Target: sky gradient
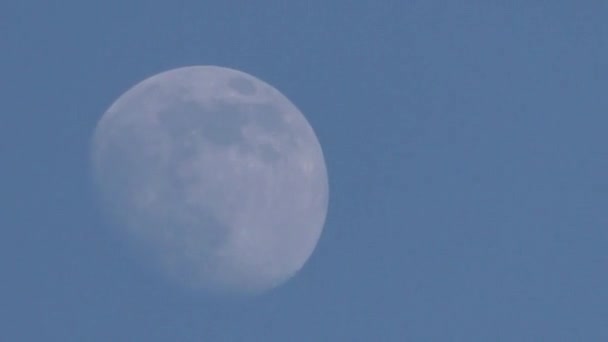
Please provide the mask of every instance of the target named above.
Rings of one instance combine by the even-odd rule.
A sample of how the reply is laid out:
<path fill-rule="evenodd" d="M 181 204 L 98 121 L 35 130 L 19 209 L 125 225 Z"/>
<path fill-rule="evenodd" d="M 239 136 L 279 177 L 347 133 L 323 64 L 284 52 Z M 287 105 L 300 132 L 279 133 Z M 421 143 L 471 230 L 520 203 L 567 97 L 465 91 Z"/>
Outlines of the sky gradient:
<path fill-rule="evenodd" d="M 60 3 L 37 1 L 0 3 L 0 176 L 0 341 L 608 341 L 608 218 L 608 133 L 607 1 L 510 2 L 488 1 L 378 1 L 288 2 L 115 1 L 91 2 L 67 0 Z M 119 95 L 148 76 L 182 65 L 221 65 L 249 73 L 279 88 L 306 116 L 323 146 L 329 175 L 330 199 L 326 227 L 316 250 L 301 272 L 285 285 L 265 295 L 247 300 L 222 300 L 180 290 L 144 266 L 112 232 L 96 203 L 90 178 L 89 147 L 96 122 Z"/>

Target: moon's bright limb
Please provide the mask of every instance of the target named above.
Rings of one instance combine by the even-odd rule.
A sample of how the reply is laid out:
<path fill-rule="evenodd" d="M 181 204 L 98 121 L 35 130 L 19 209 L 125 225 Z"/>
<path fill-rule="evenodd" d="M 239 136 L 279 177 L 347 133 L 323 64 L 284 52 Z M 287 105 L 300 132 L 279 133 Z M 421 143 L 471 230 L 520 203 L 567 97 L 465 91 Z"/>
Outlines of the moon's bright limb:
<path fill-rule="evenodd" d="M 218 66 L 190 66 L 171 70 L 153 76 L 134 86 L 116 100 L 99 121 L 92 141 L 92 158 L 94 178 L 104 204 L 135 243 L 157 261 L 167 275 L 190 288 L 221 292 L 258 293 L 280 285 L 296 273 L 305 263 L 313 251 L 323 229 L 328 203 L 328 185 L 326 168 L 321 147 L 312 128 L 299 110 L 275 88 L 246 73 Z"/>

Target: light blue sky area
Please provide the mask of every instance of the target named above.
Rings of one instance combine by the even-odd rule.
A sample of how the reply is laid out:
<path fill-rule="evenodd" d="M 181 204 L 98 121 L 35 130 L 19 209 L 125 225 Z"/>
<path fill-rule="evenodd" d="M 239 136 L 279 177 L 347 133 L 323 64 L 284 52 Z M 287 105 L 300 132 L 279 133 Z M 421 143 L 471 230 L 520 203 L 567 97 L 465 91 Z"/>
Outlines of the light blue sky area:
<path fill-rule="evenodd" d="M 4 2 L 0 5 L 0 268 L 0 341 L 608 341 L 608 208 L 608 95 L 607 1 L 498 2 L 494 1 L 243 2 L 165 1 L 131 2 L 118 1 Z M 325 229 L 313 256 L 298 275 L 281 287 L 259 298 L 226 301 L 180 290 L 138 262 L 111 230 L 96 204 L 89 174 L 89 141 L 98 119 L 115 99 L 134 84 L 158 72 L 193 64 L 215 64 L 245 71 L 277 87 L 301 109 L 314 128 L 324 149 L 330 181 L 330 203 Z"/>

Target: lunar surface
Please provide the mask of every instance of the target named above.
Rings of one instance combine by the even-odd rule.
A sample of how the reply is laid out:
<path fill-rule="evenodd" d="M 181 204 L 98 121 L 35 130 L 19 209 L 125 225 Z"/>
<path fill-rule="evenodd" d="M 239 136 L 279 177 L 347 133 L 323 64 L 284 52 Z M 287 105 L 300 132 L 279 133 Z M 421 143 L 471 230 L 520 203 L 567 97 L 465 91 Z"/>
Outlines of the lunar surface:
<path fill-rule="evenodd" d="M 313 130 L 301 112 L 275 88 L 248 74 L 232 69 L 214 66 L 190 66 L 171 70 L 153 76 L 134 86 L 116 100 L 98 122 L 92 141 L 92 169 L 103 207 L 134 247 L 171 280 L 192 289 L 223 293 L 252 294 L 263 292 L 284 283 L 300 270 L 312 253 L 323 230 L 328 204 L 328 179 L 322 149 Z"/>

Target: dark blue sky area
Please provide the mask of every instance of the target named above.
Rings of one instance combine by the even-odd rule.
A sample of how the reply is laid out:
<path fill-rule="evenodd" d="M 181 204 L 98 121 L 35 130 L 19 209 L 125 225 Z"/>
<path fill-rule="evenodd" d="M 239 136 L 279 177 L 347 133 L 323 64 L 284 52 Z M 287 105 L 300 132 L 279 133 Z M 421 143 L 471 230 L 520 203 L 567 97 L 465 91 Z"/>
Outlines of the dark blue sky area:
<path fill-rule="evenodd" d="M 607 228 L 608 178 L 608 63 L 608 2 L 602 1 L 465 1 L 271 1 L 267 2 L 151 1 L 4 1 L 0 6 L 0 185 L 0 341 L 608 341 L 608 232 Z M 111 232 L 94 199 L 89 176 L 89 142 L 97 121 L 113 101 L 135 83 L 161 71 L 192 64 L 214 64 L 246 71 L 277 87 L 301 109 L 315 129 L 325 153 L 330 180 L 330 207 L 324 233 L 305 269 L 283 287 L 255 299 L 224 301 L 179 290 L 140 264 Z"/>

